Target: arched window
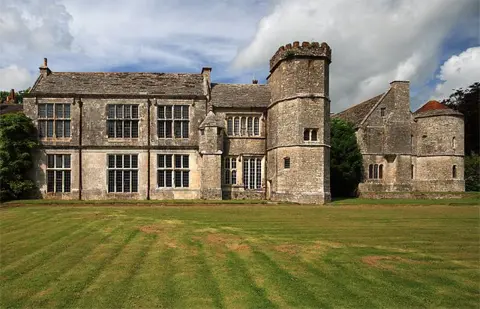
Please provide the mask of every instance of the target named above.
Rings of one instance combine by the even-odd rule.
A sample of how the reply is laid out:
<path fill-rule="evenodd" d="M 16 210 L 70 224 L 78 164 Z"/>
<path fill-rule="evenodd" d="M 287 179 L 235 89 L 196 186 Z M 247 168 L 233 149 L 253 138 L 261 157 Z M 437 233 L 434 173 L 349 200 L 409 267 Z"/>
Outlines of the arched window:
<path fill-rule="evenodd" d="M 289 157 L 285 157 L 284 160 L 284 167 L 285 169 L 289 169 L 290 167 L 290 159 Z"/>
<path fill-rule="evenodd" d="M 374 177 L 372 178 L 377 179 L 378 179 L 378 164 L 375 164 L 374 167 Z"/>
<path fill-rule="evenodd" d="M 452 147 L 455 151 L 456 147 L 456 139 L 454 136 L 452 139 Z"/>
<path fill-rule="evenodd" d="M 383 164 L 380 164 L 379 167 L 379 177 L 377 178 L 382 179 L 383 177 Z"/>
<path fill-rule="evenodd" d="M 368 178 L 371 179 L 373 178 L 373 165 L 371 164 L 370 163 L 369 168 Z"/>
<path fill-rule="evenodd" d="M 453 165 L 452 170 L 452 178 L 456 179 L 457 177 L 457 169 L 456 165 Z"/>
<path fill-rule="evenodd" d="M 411 168 L 411 179 L 414 179 L 414 166 L 412 163 Z"/>
<path fill-rule="evenodd" d="M 234 131 L 233 135 L 240 135 L 240 121 L 239 117 L 234 117 L 234 128 L 233 132 Z"/>

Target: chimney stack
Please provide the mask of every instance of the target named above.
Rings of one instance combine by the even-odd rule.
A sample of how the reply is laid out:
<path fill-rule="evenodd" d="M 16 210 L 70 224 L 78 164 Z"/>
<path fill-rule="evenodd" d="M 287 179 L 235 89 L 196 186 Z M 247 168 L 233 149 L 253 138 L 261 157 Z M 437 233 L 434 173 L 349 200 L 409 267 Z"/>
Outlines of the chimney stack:
<path fill-rule="evenodd" d="M 253 79 L 252 82 L 252 84 L 258 84 L 258 80 L 257 79 Z"/>
<path fill-rule="evenodd" d="M 9 104 L 7 103 L 14 104 L 15 102 L 15 90 L 13 89 L 11 89 L 10 93 L 7 98 L 5 102 L 5 103 Z"/>
<path fill-rule="evenodd" d="M 40 74 L 45 77 L 49 75 L 50 73 L 51 75 L 51 71 L 48 67 L 48 62 L 47 58 L 44 58 L 44 60 L 43 65 L 39 67 L 40 71 Z"/>

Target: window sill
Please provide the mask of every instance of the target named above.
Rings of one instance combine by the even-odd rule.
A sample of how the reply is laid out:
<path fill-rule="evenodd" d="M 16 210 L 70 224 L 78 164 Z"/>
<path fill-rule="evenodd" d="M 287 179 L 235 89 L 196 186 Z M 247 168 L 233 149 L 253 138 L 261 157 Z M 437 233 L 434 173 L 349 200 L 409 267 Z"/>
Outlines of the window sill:
<path fill-rule="evenodd" d="M 106 137 L 107 141 L 110 142 L 122 142 L 139 140 L 139 138 L 138 137 L 134 138 L 112 138 Z"/>
<path fill-rule="evenodd" d="M 70 137 L 65 138 L 57 137 L 39 137 L 39 139 L 41 142 L 60 141 L 65 142 L 69 142 L 73 139 Z"/>
<path fill-rule="evenodd" d="M 265 137 L 261 136 L 231 136 L 227 135 L 227 138 L 230 139 L 265 139 Z"/>
<path fill-rule="evenodd" d="M 193 190 L 192 188 L 188 187 L 157 187 L 156 186 L 155 191 L 189 191 Z"/>

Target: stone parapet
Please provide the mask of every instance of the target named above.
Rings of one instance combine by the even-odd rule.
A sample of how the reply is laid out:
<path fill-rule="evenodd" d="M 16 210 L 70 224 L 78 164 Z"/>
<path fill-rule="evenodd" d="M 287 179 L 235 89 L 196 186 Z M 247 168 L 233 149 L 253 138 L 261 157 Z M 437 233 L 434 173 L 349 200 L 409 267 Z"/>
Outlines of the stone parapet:
<path fill-rule="evenodd" d="M 279 63 L 283 60 L 296 57 L 327 58 L 330 63 L 331 61 L 331 49 L 328 44 L 324 42 L 320 44 L 319 42 L 302 42 L 296 41 L 291 44 L 286 44 L 285 46 L 281 46 L 270 60 L 270 72 L 273 72 Z"/>

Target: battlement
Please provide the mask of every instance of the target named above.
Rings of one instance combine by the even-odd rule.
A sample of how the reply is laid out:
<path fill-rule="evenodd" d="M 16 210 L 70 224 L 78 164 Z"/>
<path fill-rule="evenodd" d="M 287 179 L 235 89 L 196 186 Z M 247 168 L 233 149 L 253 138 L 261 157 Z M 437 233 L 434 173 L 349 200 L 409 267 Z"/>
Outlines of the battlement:
<path fill-rule="evenodd" d="M 327 43 L 323 42 L 321 44 L 318 42 L 302 42 L 296 41 L 291 44 L 287 44 L 284 46 L 280 46 L 279 48 L 270 61 L 270 72 L 272 72 L 281 61 L 286 59 L 295 58 L 309 57 L 318 58 L 324 58 L 328 59 L 329 63 L 331 62 L 331 49 Z"/>

